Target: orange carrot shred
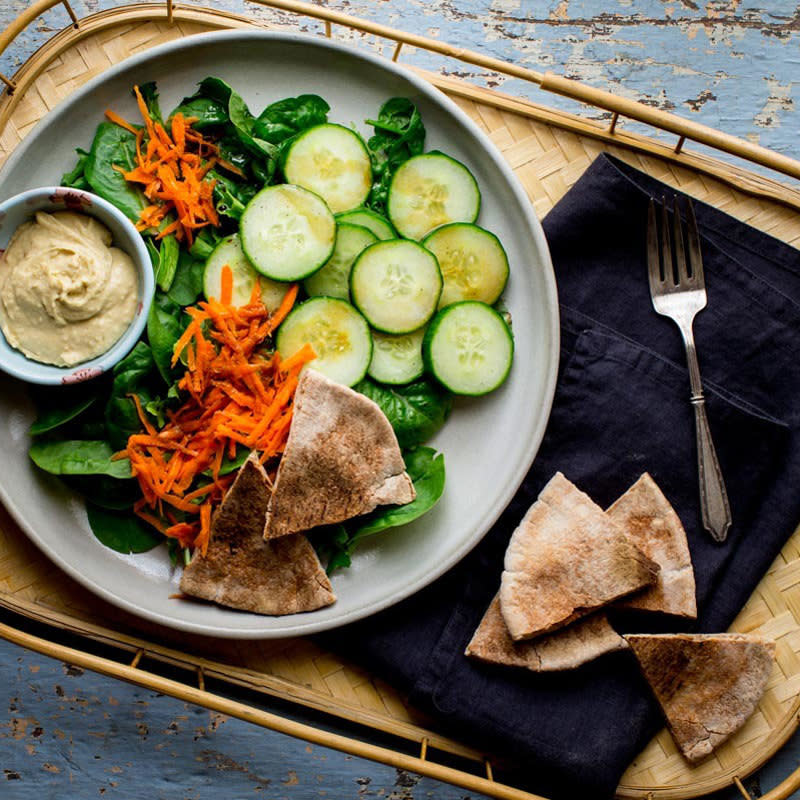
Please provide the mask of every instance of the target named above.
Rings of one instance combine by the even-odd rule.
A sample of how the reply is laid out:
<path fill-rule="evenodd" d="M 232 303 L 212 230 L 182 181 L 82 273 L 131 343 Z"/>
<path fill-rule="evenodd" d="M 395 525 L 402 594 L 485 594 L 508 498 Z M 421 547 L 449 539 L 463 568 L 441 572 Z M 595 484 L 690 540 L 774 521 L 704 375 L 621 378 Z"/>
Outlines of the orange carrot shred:
<path fill-rule="evenodd" d="M 111 109 L 106 109 L 105 114 L 106 118 L 111 122 L 127 130 L 137 136 L 140 131 Z"/>
<path fill-rule="evenodd" d="M 277 311 L 270 313 L 261 300 L 259 289 L 254 290 L 248 303 L 240 308 L 232 305 L 233 284 L 232 271 L 228 264 L 223 268 L 221 299 L 209 299 L 186 309 L 190 322 L 173 349 L 173 367 L 181 357 L 188 366 L 177 386 L 189 395 L 181 407 L 167 411 L 167 422 L 158 432 L 145 414 L 138 397 L 133 398 L 144 431 L 129 437 L 126 450 L 119 454 L 130 458 L 132 475 L 138 480 L 143 496 L 136 509 L 140 517 L 185 547 L 206 552 L 211 538 L 212 511 L 223 499 L 235 475 L 220 476 L 224 459 L 235 460 L 241 447 L 257 451 L 262 464 L 283 453 L 292 416 L 292 404 L 300 372 L 316 355 L 309 344 L 282 361 L 279 354 L 262 351 L 263 342 L 290 310 L 297 296 L 297 285 L 291 287 Z"/>
<path fill-rule="evenodd" d="M 167 226 L 159 232 L 158 239 L 173 233 L 179 241 L 192 245 L 195 231 L 208 225 L 219 225 L 219 218 L 212 195 L 216 181 L 207 177 L 207 173 L 217 163 L 216 146 L 190 127 L 198 118 L 184 118 L 181 113 L 174 114 L 170 122 L 169 131 L 159 122 L 152 119 L 138 86 L 134 86 L 134 93 L 145 128 L 136 128 L 111 110 L 105 112 L 108 119 L 136 135 L 136 166 L 126 171 L 118 165 L 113 165 L 127 180 L 141 185 L 145 196 L 154 203 L 141 212 L 137 225 L 138 230 L 157 227 L 164 218 L 172 217 Z M 143 150 L 145 135 L 148 143 Z"/>
<path fill-rule="evenodd" d="M 233 274 L 230 266 L 226 263 L 222 268 L 221 273 L 221 293 L 220 302 L 225 305 L 231 305 L 233 292 Z"/>

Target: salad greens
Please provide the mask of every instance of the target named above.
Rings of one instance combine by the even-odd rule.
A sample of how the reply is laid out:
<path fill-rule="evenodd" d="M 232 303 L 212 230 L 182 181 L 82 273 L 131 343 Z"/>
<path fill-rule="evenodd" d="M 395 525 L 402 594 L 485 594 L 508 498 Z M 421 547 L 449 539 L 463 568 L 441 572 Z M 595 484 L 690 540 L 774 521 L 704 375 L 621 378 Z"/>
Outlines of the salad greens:
<path fill-rule="evenodd" d="M 382 507 L 371 513 L 339 525 L 330 526 L 316 534 L 313 540 L 319 551 L 327 557 L 327 569 L 329 573 L 338 568 L 350 566 L 352 553 L 360 542 L 366 538 L 391 528 L 409 523 L 423 515 L 434 506 L 443 493 L 445 481 L 445 468 L 443 455 L 432 448 L 421 446 L 404 452 L 406 470 L 414 485 L 417 498 L 407 505 Z"/>
<path fill-rule="evenodd" d="M 136 517 L 128 513 L 123 513 L 98 506 L 91 502 L 87 502 L 87 516 L 92 530 L 96 537 L 105 545 L 121 553 L 141 553 L 151 549 L 163 541 L 163 537 Z"/>
<path fill-rule="evenodd" d="M 375 133 L 366 143 L 371 156 L 373 172 L 373 185 L 366 204 L 371 209 L 381 214 L 385 214 L 389 185 L 396 169 L 410 158 L 423 152 L 426 132 L 419 112 L 411 101 L 405 98 L 397 97 L 389 100 L 381 107 L 377 119 L 365 121 L 374 127 Z"/>
<path fill-rule="evenodd" d="M 446 422 L 452 407 L 452 397 L 448 392 L 432 381 L 423 377 L 410 384 L 397 386 L 382 385 L 367 377 L 354 387 L 354 388 L 378 404 L 392 425 L 401 448 L 410 448 L 425 442 Z"/>
<path fill-rule="evenodd" d="M 193 119 L 192 127 L 216 145 L 217 159 L 207 176 L 215 181 L 213 199 L 221 224 L 200 229 L 188 249 L 174 234 L 158 235 L 174 217 L 142 232 L 152 259 L 157 289 L 143 338 L 110 374 L 91 381 L 90 393 L 83 387 L 62 387 L 58 404 L 45 388 L 34 398 L 40 412 L 30 431 L 34 439 L 29 451 L 33 462 L 86 496 L 89 523 L 97 539 L 122 554 L 144 552 L 165 539 L 131 512 L 141 495 L 127 459 L 114 457 L 143 426 L 133 396 L 137 398 L 146 419 L 156 428 L 163 426 L 169 412 L 184 401 L 176 383 L 186 365 L 171 366 L 173 349 L 190 322 L 185 310 L 202 296 L 205 262 L 220 240 L 238 230 L 238 222 L 246 205 L 263 187 L 283 182 L 282 159 L 299 133 L 328 121 L 329 104 L 315 93 L 279 99 L 255 115 L 232 87 L 217 77 L 207 77 L 167 115 L 163 114 L 155 82 L 138 87 L 151 119 L 163 123 L 166 130 L 177 113 Z M 349 564 L 353 549 L 365 538 L 417 518 L 435 505 L 444 488 L 444 458 L 429 447 L 419 447 L 446 421 L 451 405 L 449 392 L 423 378 L 408 386 L 382 386 L 367 378 L 355 387 L 380 405 L 396 431 L 418 497 L 407 506 L 385 508 L 315 535 L 320 553 L 329 555 L 328 571 Z M 134 222 L 152 201 L 120 172 L 135 169 L 137 134 L 111 121 L 100 122 L 88 150 L 78 149 L 75 167 L 62 177 L 62 185 L 90 190 L 117 207 Z M 373 184 L 365 205 L 383 214 L 393 172 L 410 157 L 424 152 L 425 129 L 415 105 L 405 98 L 391 98 L 380 108 L 376 119 L 367 121 L 375 131 L 366 143 L 373 172 Z M 234 458 L 224 458 L 219 475 L 235 472 L 248 456 L 248 448 L 238 447 Z M 189 552 L 171 538 L 167 543 L 173 562 L 188 562 Z"/>

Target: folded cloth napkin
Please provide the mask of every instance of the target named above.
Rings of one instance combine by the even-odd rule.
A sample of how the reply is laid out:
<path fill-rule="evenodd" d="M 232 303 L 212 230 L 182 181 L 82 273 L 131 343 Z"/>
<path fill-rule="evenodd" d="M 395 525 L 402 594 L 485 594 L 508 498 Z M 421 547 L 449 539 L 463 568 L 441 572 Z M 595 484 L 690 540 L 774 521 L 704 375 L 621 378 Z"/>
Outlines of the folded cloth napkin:
<path fill-rule="evenodd" d="M 542 446 L 516 497 L 481 543 L 447 575 L 403 603 L 349 627 L 327 640 L 407 692 L 412 703 L 434 714 L 457 737 L 521 763 L 526 788 L 554 798 L 611 798 L 625 768 L 663 722 L 629 652 L 612 653 L 576 670 L 547 674 L 483 664 L 464 657 L 465 647 L 499 585 L 504 553 L 511 533 L 548 479 L 559 469 L 603 507 L 608 505 L 648 470 L 674 506 L 687 531 L 697 581 L 698 621 L 674 623 L 675 630 L 722 631 L 730 624 L 800 519 L 800 252 L 704 204 L 696 203 L 709 303 L 696 319 L 695 332 L 710 424 L 729 493 L 733 523 L 726 543 L 716 544 L 702 526 L 698 498 L 695 433 L 684 351 L 675 323 L 655 314 L 651 306 L 645 263 L 647 206 L 651 196 L 672 204 L 673 190 L 616 159 L 601 155 L 544 220 L 559 289 L 562 331 L 560 373 L 552 413 Z M 663 617 L 622 621 L 645 630 L 667 630 Z M 485 458 L 502 458 L 487 440 Z"/>

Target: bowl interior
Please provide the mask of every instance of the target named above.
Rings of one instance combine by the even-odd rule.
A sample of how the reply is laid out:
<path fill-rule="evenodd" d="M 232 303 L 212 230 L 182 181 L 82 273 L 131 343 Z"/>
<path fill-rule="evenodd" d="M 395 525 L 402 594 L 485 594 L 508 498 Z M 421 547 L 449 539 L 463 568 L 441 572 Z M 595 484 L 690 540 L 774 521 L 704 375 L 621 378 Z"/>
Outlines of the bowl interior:
<path fill-rule="evenodd" d="M 11 238 L 20 225 L 31 220 L 38 211 L 50 212 L 73 211 L 93 216 L 110 230 L 114 245 L 128 253 L 136 265 L 139 281 L 138 289 L 139 301 L 134 318 L 123 336 L 108 350 L 95 358 L 71 367 L 62 367 L 38 362 L 27 357 L 18 350 L 10 346 L 0 330 L 0 369 L 22 380 L 40 384 L 69 384 L 95 377 L 110 369 L 130 351 L 143 331 L 154 290 L 153 273 L 148 254 L 142 238 L 133 225 L 116 209 L 101 198 L 88 192 L 51 186 L 45 186 L 20 193 L 0 203 L 0 250 L 5 250 Z"/>

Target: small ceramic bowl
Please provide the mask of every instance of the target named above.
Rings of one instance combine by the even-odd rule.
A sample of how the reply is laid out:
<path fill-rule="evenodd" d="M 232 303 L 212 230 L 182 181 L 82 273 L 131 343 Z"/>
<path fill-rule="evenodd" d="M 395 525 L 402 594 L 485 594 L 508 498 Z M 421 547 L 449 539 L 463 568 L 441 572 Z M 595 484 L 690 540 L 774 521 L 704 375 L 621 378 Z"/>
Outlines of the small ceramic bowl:
<path fill-rule="evenodd" d="M 21 193 L 0 203 L 0 250 L 5 250 L 13 234 L 20 225 L 30 220 L 37 211 L 74 211 L 93 216 L 111 231 L 114 246 L 123 250 L 132 258 L 139 276 L 139 301 L 135 315 L 126 332 L 106 352 L 88 361 L 69 367 L 62 367 L 36 362 L 10 346 L 0 330 L 0 370 L 28 382 L 53 385 L 77 383 L 96 377 L 111 369 L 130 352 L 141 335 L 145 325 L 154 293 L 154 274 L 144 241 L 132 222 L 120 211 L 104 199 L 86 191 L 62 187 L 42 187 Z"/>

